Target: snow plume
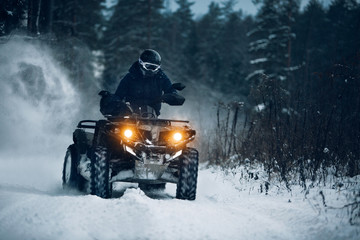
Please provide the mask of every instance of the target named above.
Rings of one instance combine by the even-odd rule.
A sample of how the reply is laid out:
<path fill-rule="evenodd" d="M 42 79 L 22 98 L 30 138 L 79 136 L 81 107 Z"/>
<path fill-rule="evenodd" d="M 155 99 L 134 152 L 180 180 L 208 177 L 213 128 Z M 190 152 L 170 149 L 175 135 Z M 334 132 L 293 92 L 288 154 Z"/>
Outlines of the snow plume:
<path fill-rule="evenodd" d="M 68 80 L 66 72 L 52 56 L 50 49 L 35 40 L 25 40 L 19 37 L 14 37 L 7 42 L 0 45 L 0 92 L 2 99 L 0 106 L 0 150 L 3 155 L 7 151 L 12 154 L 11 158 L 16 158 L 15 154 L 26 154 L 30 152 L 36 153 L 45 152 L 55 146 L 59 146 L 59 142 L 63 133 L 70 128 L 69 124 L 73 124 L 74 117 L 78 108 L 78 97 Z"/>

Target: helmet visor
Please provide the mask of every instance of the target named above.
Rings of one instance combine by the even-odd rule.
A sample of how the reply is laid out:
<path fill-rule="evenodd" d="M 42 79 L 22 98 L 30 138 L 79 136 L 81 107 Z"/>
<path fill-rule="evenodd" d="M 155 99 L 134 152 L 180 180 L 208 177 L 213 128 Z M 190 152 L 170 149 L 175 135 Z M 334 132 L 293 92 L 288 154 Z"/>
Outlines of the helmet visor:
<path fill-rule="evenodd" d="M 160 69 L 160 65 L 146 62 L 144 62 L 140 59 L 139 58 L 139 62 L 144 69 L 150 71 L 155 72 L 159 70 Z"/>

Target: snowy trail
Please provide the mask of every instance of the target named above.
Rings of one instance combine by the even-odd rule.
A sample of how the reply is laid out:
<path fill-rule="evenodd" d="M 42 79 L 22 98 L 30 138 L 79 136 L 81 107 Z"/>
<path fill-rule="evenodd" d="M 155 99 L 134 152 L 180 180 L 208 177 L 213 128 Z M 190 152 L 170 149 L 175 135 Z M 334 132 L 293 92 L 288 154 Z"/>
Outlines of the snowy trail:
<path fill-rule="evenodd" d="M 95 196 L 85 195 L 75 192 L 62 191 L 60 175 L 62 161 L 51 161 L 45 166 L 48 160 L 44 159 L 29 159 L 26 165 L 19 169 L 19 162 L 24 165 L 25 161 L 2 161 L 4 166 L 0 170 L 0 240 L 25 239 L 205 239 L 357 239 L 359 229 L 349 226 L 346 219 L 333 218 L 329 219 L 318 215 L 301 196 L 291 198 L 291 203 L 288 202 L 289 196 L 283 195 L 267 196 L 252 192 L 238 191 L 232 182 L 225 179 L 220 171 L 204 169 L 199 172 L 198 196 L 196 201 L 184 201 L 175 199 L 175 185 L 169 183 L 164 193 L 158 192 L 148 196 L 133 185 L 127 183 L 128 188 L 123 184 L 116 185 L 113 199 L 104 200 Z"/>
<path fill-rule="evenodd" d="M 164 193 L 152 193 L 150 197 L 135 187 L 125 189 L 123 185 L 117 185 L 112 199 L 103 199 L 89 195 L 63 191 L 61 184 L 61 172 L 66 147 L 70 144 L 72 132 L 79 117 L 80 97 L 72 86 L 66 71 L 52 56 L 54 52 L 41 44 L 32 43 L 20 39 L 12 40 L 0 46 L 0 71 L 1 81 L 0 94 L 5 101 L 0 104 L 0 240 L 71 240 L 168 239 L 294 239 L 358 239 L 360 228 L 349 225 L 347 216 L 338 211 L 321 212 L 307 201 L 302 194 L 271 194 L 266 196 L 253 191 L 238 191 L 239 183 L 237 179 L 227 177 L 219 170 L 203 169 L 199 171 L 197 201 L 184 201 L 175 199 L 175 185 L 168 184 Z M 183 114 L 171 112 L 170 118 L 189 119 L 199 127 L 210 128 L 206 122 L 208 115 L 200 116 L 200 109 L 184 104 Z M 98 107 L 83 113 L 87 119 L 97 119 Z M 193 119 L 194 112 L 199 112 L 198 120 Z"/>

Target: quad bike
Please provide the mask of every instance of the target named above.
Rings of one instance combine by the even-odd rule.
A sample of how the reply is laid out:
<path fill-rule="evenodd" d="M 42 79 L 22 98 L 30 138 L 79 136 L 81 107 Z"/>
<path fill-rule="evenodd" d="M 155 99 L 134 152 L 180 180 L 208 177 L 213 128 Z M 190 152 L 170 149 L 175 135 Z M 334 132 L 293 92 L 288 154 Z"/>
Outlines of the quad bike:
<path fill-rule="evenodd" d="M 198 167 L 198 150 L 186 146 L 188 143 L 194 140 L 196 132 L 189 126 L 188 121 L 177 120 L 159 119 L 151 112 L 135 111 L 129 108 L 128 113 L 121 116 L 105 115 L 106 119 L 96 121 L 90 120 L 81 120 L 73 134 L 73 143 L 68 147 L 64 162 L 62 179 L 64 188 L 74 188 L 104 198 L 110 198 L 112 194 L 112 184 L 117 181 L 138 183 L 140 188 L 144 190 L 155 189 L 164 189 L 166 183 L 177 183 L 176 198 L 187 200 L 195 200 L 197 183 Z M 161 100 L 170 105 L 182 105 L 185 99 L 176 94 L 164 94 Z M 181 84 L 173 84 L 174 89 L 181 90 L 185 86 Z M 102 91 L 99 95 L 108 95 Z M 149 107 L 145 107 L 146 111 L 149 111 Z"/>

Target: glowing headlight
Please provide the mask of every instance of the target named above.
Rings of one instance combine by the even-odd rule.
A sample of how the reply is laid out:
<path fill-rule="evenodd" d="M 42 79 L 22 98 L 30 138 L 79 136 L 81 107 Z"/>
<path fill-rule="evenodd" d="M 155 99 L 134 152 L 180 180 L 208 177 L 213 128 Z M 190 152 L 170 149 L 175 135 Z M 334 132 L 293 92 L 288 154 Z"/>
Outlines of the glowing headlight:
<path fill-rule="evenodd" d="M 173 135 L 173 139 L 178 142 L 178 141 L 182 140 L 182 134 L 178 132 Z"/>
<path fill-rule="evenodd" d="M 127 128 L 124 132 L 124 136 L 127 138 L 131 138 L 133 135 L 133 134 L 132 130 L 128 129 Z"/>

